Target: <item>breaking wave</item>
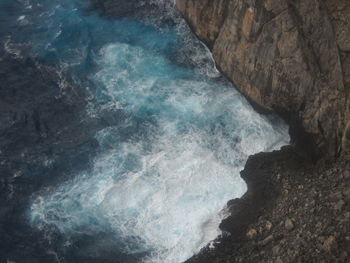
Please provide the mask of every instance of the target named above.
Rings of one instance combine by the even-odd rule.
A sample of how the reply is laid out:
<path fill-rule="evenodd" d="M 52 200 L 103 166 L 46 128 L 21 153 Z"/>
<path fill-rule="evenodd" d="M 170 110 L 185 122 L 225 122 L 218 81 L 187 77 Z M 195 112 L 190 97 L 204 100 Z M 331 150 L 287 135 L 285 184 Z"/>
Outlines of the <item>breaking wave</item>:
<path fill-rule="evenodd" d="M 89 94 L 86 110 L 91 119 L 106 113 L 114 114 L 118 124 L 114 124 L 100 130 L 95 134 L 98 145 L 98 153 L 87 172 L 78 172 L 64 182 L 41 190 L 35 194 L 29 211 L 30 225 L 44 232 L 47 238 L 58 232 L 64 236 L 66 246 L 74 246 L 74 241 L 77 236 L 102 238 L 100 243 L 116 248 L 125 254 L 138 255 L 138 260 L 146 262 L 183 262 L 221 234 L 218 225 L 225 216 L 225 207 L 228 200 L 242 196 L 246 190 L 246 185 L 239 175 L 249 155 L 262 151 L 271 151 L 288 143 L 289 139 L 286 125 L 280 120 L 271 121 L 255 112 L 247 102 L 216 69 L 209 51 L 192 34 L 176 10 L 172 1 L 140 1 L 137 11 L 131 15 L 110 19 L 86 11 L 87 7 L 78 0 L 48 1 L 22 0 L 15 4 L 20 11 L 12 22 L 21 29 L 23 34 L 13 35 L 3 43 L 5 51 L 17 58 L 27 53 L 45 63 L 55 66 L 60 74 L 69 74 L 74 82 Z M 65 81 L 59 84 L 64 93 Z M 94 248 L 96 254 L 103 253 Z"/>

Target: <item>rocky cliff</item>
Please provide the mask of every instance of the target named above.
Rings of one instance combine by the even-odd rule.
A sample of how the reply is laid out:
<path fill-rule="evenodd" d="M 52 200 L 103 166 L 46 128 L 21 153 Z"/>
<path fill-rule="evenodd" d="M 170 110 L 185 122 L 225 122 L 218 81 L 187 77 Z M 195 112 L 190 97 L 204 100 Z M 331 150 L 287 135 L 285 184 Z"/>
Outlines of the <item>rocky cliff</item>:
<path fill-rule="evenodd" d="M 253 102 L 267 110 L 275 110 L 291 124 L 292 132 L 302 130 L 311 135 L 313 148 L 319 155 L 337 156 L 348 153 L 350 149 L 350 107 L 349 102 L 350 80 L 350 2 L 346 0 L 311 0 L 307 1 L 297 0 L 177 0 L 177 6 L 190 25 L 197 36 L 211 48 L 216 64 L 224 74 L 235 83 L 236 87 Z"/>
<path fill-rule="evenodd" d="M 239 262 L 348 262 L 350 242 L 350 164 L 348 159 L 350 151 L 350 0 L 177 0 L 177 6 L 195 33 L 211 50 L 218 67 L 258 109 L 277 111 L 290 124 L 293 146 L 284 147 L 280 152 L 262 153 L 250 157 L 241 174 L 248 186 L 248 191 L 242 198 L 229 201 L 230 216 L 221 223 L 220 228 L 231 235 L 220 237 L 214 249 L 205 248 L 197 255 L 187 261 L 192 263 Z M 316 153 L 316 159 L 310 158 L 310 153 Z"/>

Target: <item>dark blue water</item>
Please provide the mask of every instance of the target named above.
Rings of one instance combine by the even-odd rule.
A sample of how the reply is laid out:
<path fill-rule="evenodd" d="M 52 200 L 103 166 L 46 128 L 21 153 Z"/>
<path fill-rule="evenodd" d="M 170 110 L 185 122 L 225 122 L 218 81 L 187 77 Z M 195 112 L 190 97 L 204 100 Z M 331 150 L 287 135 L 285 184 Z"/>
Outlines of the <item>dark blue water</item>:
<path fill-rule="evenodd" d="M 287 126 L 276 118 L 272 121 L 256 113 L 247 102 L 215 68 L 209 52 L 191 33 L 170 0 L 135 2 L 112 19 L 106 17 L 85 1 L 71 0 L 1 0 L 1 38 L 3 57 L 1 66 L 15 65 L 4 73 L 7 78 L 21 79 L 8 84 L 3 91 L 25 82 L 30 88 L 26 96 L 8 95 L 18 98 L 19 104 L 35 95 L 26 105 L 47 105 L 32 111 L 34 129 L 40 138 L 32 142 L 15 140 L 18 130 L 13 131 L 14 136 L 5 137 L 6 156 L 2 156 L 8 174 L 2 186 L 6 189 L 9 211 L 4 211 L 8 220 L 3 222 L 7 240 L 3 241 L 4 259 L 25 262 L 26 253 L 30 254 L 28 262 L 183 262 L 221 233 L 218 226 L 225 214 L 225 206 L 228 200 L 241 196 L 247 189 L 239 174 L 249 155 L 262 151 L 270 151 L 288 143 Z M 5 226 L 11 221 L 11 211 L 16 209 L 16 218 L 22 218 L 18 241 L 13 241 Z M 20 68 L 33 73 L 26 76 L 18 73 Z M 23 169 L 12 165 L 15 161 L 22 163 Z M 13 129 L 10 121 L 5 131 Z M 27 182 L 29 191 L 21 190 Z M 18 253 L 18 246 L 27 248 Z M 56 110 L 50 115 L 50 105 Z M 38 76 L 42 76 L 40 81 L 33 82 Z M 19 201 L 22 207 L 14 208 Z M 35 236 L 35 240 L 29 239 L 29 235 Z M 27 178 L 21 183 L 18 178 Z M 42 102 L 43 93 L 47 98 Z"/>

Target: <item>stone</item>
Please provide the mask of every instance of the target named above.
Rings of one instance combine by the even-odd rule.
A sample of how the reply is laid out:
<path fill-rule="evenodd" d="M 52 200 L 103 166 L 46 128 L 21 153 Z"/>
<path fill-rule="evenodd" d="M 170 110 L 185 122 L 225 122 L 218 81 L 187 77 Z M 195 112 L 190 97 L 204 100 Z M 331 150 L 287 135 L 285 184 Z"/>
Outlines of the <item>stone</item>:
<path fill-rule="evenodd" d="M 286 219 L 284 224 L 285 228 L 289 231 L 291 231 L 294 227 L 293 221 L 290 219 Z"/>
<path fill-rule="evenodd" d="M 345 202 L 343 200 L 339 200 L 334 207 L 336 209 L 334 210 L 341 211 L 342 210 L 344 205 L 345 205 Z"/>
<path fill-rule="evenodd" d="M 273 247 L 272 250 L 273 255 L 275 256 L 279 255 L 281 247 L 278 245 L 277 245 Z"/>
<path fill-rule="evenodd" d="M 273 239 L 273 235 L 269 235 L 269 236 L 265 238 L 265 239 L 260 242 L 260 244 L 264 246 L 271 242 Z"/>
<path fill-rule="evenodd" d="M 329 236 L 324 242 L 322 246 L 322 247 L 326 252 L 330 252 L 336 248 L 337 248 L 337 242 L 335 237 L 333 236 Z"/>
<path fill-rule="evenodd" d="M 255 229 L 251 229 L 246 233 L 246 237 L 251 240 L 256 238 L 257 234 L 257 231 Z"/>
<path fill-rule="evenodd" d="M 270 221 L 266 221 L 265 226 L 266 230 L 269 231 L 270 231 L 273 225 L 272 224 Z"/>

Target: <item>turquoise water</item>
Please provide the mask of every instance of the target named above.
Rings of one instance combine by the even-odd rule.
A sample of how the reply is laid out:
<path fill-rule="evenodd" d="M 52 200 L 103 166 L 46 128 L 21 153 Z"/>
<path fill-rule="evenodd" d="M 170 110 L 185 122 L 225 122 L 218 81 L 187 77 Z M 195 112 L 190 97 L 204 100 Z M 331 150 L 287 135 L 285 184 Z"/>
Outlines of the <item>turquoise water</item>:
<path fill-rule="evenodd" d="M 155 1 L 160 7 L 148 17 L 141 17 L 137 15 L 110 20 L 87 11 L 84 2 L 70 0 L 52 1 L 39 1 L 28 0 L 19 2 L 11 21 L 22 29 L 20 33 L 12 33 L 6 43 L 6 51 L 20 58 L 25 53 L 47 64 L 55 66 L 59 72 L 70 75 L 74 82 L 89 94 L 86 111 L 91 119 L 101 115 L 107 110 L 118 114 L 118 124 L 99 130 L 95 135 L 100 151 L 92 162 L 90 170 L 74 174 L 71 179 L 35 193 L 28 214 L 31 226 L 44 232 L 47 239 L 57 231 L 64 236 L 66 246 L 74 246 L 75 236 L 98 236 L 102 233 L 109 233 L 108 241 L 101 239 L 101 244 L 108 242 L 108 247 L 114 247 L 126 254 L 142 255 L 140 261 L 151 262 L 181 262 L 189 258 L 221 233 L 218 226 L 224 215 L 227 201 L 242 196 L 246 190 L 246 185 L 239 175 L 249 155 L 262 151 L 271 151 L 288 143 L 289 139 L 286 125 L 280 121 L 273 122 L 255 112 L 247 102 L 215 68 L 210 53 L 192 34 L 173 6 L 172 1 Z M 60 85 L 63 93 L 67 87 L 63 81 Z M 98 249 L 93 253 L 100 253 Z"/>

